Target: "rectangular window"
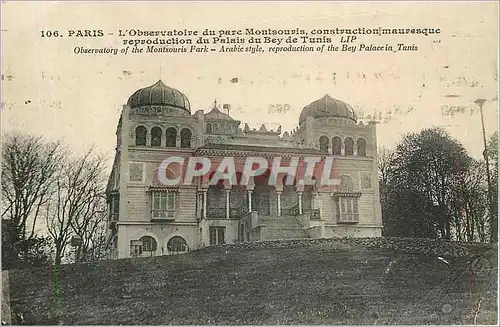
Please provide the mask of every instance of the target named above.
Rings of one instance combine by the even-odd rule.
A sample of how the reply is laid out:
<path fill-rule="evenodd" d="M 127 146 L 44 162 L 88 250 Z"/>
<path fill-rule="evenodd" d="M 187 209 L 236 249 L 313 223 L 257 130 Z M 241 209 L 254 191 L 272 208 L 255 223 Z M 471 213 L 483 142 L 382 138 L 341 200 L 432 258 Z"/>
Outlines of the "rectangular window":
<path fill-rule="evenodd" d="M 342 196 L 338 198 L 337 207 L 338 221 L 342 223 L 356 223 L 359 221 L 358 202 L 358 197 L 350 197 Z"/>
<path fill-rule="evenodd" d="M 110 221 L 118 221 L 119 215 L 119 194 L 111 194 L 109 200 L 108 199 L 109 207 L 109 217 Z"/>
<path fill-rule="evenodd" d="M 176 201 L 177 193 L 172 191 L 153 191 L 152 194 L 152 219 L 174 219 L 176 210 Z"/>
<path fill-rule="evenodd" d="M 211 227 L 209 228 L 210 238 L 210 245 L 225 244 L 225 227 Z"/>

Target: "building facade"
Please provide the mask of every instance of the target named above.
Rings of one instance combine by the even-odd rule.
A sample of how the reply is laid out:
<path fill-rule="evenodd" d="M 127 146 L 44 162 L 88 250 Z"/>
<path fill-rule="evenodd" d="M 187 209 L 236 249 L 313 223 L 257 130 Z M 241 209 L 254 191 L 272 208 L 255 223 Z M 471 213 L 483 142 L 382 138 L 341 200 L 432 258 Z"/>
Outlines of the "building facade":
<path fill-rule="evenodd" d="M 270 239 L 350 237 L 375 237 L 381 235 L 382 222 L 378 183 L 376 124 L 358 122 L 351 106 L 327 95 L 305 106 L 300 114 L 298 127 L 290 133 L 282 133 L 280 128 L 271 131 L 264 125 L 259 129 L 252 129 L 233 118 L 215 103 L 209 113 L 199 109 L 193 113 L 189 100 L 183 93 L 159 81 L 153 85 L 141 89 L 132 94 L 123 108 L 116 132 L 117 140 L 116 155 L 107 188 L 109 215 L 109 241 L 110 257 L 151 256 L 178 253 L 214 244 L 243 242 Z M 275 184 L 269 185 L 269 171 L 253 178 L 245 185 L 232 185 L 223 179 L 216 183 L 208 183 L 215 170 L 187 185 L 167 186 L 158 181 L 158 170 L 164 159 L 174 156 L 184 158 L 205 157 L 215 164 L 230 156 L 236 163 L 236 179 L 241 180 L 242 165 L 247 157 L 261 157 L 271 160 L 278 157 L 288 160 L 307 157 L 334 158 L 332 169 L 339 182 L 332 186 L 304 185 L 295 181 L 285 184 L 285 176 L 278 176 Z M 165 175 L 177 176 L 186 168 L 185 164 L 166 170 Z"/>

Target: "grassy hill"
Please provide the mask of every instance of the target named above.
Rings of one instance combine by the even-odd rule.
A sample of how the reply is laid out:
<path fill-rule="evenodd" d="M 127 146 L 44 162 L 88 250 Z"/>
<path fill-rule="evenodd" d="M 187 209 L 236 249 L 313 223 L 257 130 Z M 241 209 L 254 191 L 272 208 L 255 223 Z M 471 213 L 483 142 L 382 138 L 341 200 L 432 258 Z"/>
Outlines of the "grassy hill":
<path fill-rule="evenodd" d="M 425 240 L 376 238 L 378 239 L 341 239 L 270 241 L 211 247 L 181 255 L 108 261 L 60 266 L 58 280 L 48 267 L 44 268 L 10 272 L 11 309 L 23 313 L 27 324 L 226 324 L 268 325 L 279 324 L 474 324 L 495 324 L 497 315 L 497 248 L 482 244 L 471 244 Z"/>

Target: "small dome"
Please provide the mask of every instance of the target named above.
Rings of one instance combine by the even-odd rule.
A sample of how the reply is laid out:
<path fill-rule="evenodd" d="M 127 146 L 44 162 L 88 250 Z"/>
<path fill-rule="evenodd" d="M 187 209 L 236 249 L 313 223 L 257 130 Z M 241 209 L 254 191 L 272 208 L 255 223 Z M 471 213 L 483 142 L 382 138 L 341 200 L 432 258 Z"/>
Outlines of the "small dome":
<path fill-rule="evenodd" d="M 234 121 L 234 119 L 227 114 L 222 112 L 215 106 L 214 107 L 209 113 L 204 114 L 204 119 L 207 120 L 219 120 Z"/>
<path fill-rule="evenodd" d="M 300 115 L 299 120 L 299 124 L 306 120 L 307 117 L 319 118 L 328 117 L 335 117 L 346 118 L 352 120 L 356 123 L 356 116 L 354 111 L 352 107 L 348 104 L 340 100 L 332 98 L 328 94 L 323 97 L 315 101 L 304 107 Z"/>
<path fill-rule="evenodd" d="M 133 93 L 128 100 L 127 104 L 132 108 L 145 106 L 156 105 L 169 106 L 185 110 L 190 113 L 190 104 L 188 98 L 181 92 L 164 84 L 160 79 L 158 82 L 153 85 L 140 89 Z"/>

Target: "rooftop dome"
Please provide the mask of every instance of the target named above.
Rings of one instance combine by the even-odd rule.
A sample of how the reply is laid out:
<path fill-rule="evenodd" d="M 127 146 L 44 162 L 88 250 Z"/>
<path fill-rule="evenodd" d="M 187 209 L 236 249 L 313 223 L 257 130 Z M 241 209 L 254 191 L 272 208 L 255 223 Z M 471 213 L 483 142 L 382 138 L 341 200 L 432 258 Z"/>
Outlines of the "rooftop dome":
<path fill-rule="evenodd" d="M 352 120 L 356 123 L 356 116 L 354 111 L 352 107 L 348 104 L 340 100 L 333 98 L 327 94 L 323 97 L 315 101 L 304 107 L 300 115 L 299 120 L 299 124 L 306 120 L 307 117 L 319 118 L 328 117 L 335 117 L 346 118 Z"/>
<path fill-rule="evenodd" d="M 133 93 L 128 100 L 127 104 L 132 108 L 145 106 L 156 105 L 169 106 L 185 110 L 190 113 L 190 104 L 188 98 L 181 92 L 164 84 L 160 79 L 158 82 L 153 85 L 140 89 Z"/>

